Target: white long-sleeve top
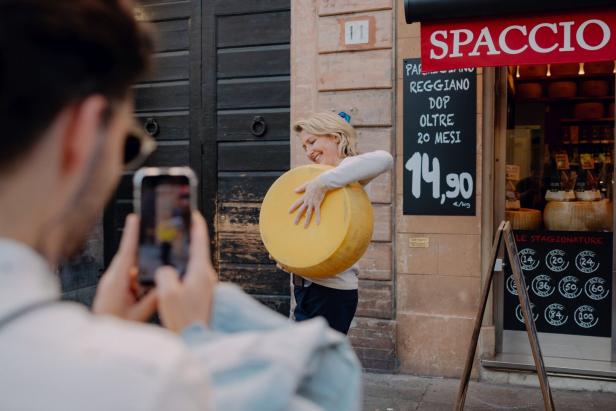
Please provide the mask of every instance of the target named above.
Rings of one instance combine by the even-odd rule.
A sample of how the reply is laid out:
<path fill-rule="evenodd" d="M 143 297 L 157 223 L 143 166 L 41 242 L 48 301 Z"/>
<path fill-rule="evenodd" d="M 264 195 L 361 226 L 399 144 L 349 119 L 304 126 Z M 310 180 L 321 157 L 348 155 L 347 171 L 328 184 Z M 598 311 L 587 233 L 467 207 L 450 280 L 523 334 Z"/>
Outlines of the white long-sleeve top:
<path fill-rule="evenodd" d="M 343 159 L 338 166 L 321 174 L 317 179 L 318 182 L 328 189 L 334 189 L 343 187 L 354 182 L 358 182 L 364 186 L 377 177 L 392 168 L 393 164 L 393 158 L 391 154 L 382 150 L 378 150 Z M 343 290 L 353 290 L 358 288 L 358 270 L 355 265 L 349 269 L 332 277 L 324 279 L 314 279 L 305 277 L 310 281 L 326 287 Z"/>

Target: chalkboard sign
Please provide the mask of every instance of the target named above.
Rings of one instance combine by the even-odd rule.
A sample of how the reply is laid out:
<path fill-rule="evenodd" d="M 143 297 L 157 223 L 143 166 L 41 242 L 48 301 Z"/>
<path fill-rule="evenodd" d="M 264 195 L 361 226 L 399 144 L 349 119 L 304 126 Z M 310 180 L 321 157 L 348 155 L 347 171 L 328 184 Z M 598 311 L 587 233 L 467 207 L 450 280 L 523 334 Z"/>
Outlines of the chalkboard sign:
<path fill-rule="evenodd" d="M 403 210 L 404 215 L 475 215 L 476 171 L 476 72 L 474 68 L 422 74 L 420 59 L 405 59 L 404 64 L 404 170 L 403 185 L 404 189 Z"/>
<path fill-rule="evenodd" d="M 612 233 L 524 231 L 516 231 L 515 235 L 521 267 L 525 277 L 532 306 L 537 331 L 542 332 L 607 337 L 611 337 L 612 265 Z M 506 261 L 505 272 L 504 303 L 504 328 L 510 330 L 525 330 L 517 293 L 509 263 Z"/>

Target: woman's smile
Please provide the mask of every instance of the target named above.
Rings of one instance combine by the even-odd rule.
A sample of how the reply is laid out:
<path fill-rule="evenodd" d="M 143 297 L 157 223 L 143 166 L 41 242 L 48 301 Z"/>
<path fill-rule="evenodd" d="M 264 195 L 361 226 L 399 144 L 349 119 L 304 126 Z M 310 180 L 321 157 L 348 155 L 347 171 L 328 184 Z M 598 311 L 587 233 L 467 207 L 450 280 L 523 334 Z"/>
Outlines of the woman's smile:
<path fill-rule="evenodd" d="M 336 166 L 340 160 L 338 154 L 338 143 L 337 139 L 330 135 L 315 135 L 302 131 L 300 135 L 302 142 L 302 146 L 306 153 L 307 157 L 312 163 Z"/>

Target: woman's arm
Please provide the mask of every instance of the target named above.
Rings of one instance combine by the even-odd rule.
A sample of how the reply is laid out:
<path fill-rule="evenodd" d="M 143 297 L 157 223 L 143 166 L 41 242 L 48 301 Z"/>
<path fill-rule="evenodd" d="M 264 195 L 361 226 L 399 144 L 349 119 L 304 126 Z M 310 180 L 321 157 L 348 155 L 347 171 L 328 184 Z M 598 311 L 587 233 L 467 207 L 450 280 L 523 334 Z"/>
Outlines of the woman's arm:
<path fill-rule="evenodd" d="M 305 214 L 305 228 L 309 225 L 313 212 L 315 215 L 315 221 L 318 225 L 320 221 L 320 206 L 328 190 L 334 189 L 343 187 L 354 182 L 359 182 L 363 185 L 368 184 L 374 178 L 390 169 L 393 164 L 393 157 L 388 152 L 381 150 L 346 158 L 336 167 L 323 173 L 313 180 L 299 187 L 294 191 L 305 194 L 293 204 L 289 210 L 290 213 L 298 210 L 293 223 L 297 224 Z"/>
<path fill-rule="evenodd" d="M 390 153 L 382 150 L 370 152 L 351 157 L 347 157 L 336 167 L 323 173 L 316 179 L 319 184 L 328 189 L 340 188 L 354 182 L 359 182 L 363 185 L 367 184 L 373 179 L 392 168 L 393 164 L 393 158 Z"/>

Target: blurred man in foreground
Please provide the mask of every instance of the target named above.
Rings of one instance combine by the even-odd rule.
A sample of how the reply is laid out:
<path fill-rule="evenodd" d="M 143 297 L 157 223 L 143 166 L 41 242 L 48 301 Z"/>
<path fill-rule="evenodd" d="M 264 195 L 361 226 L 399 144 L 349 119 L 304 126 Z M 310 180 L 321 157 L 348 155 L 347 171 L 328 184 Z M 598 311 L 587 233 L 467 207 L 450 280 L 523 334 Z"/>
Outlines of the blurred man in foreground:
<path fill-rule="evenodd" d="M 181 282 L 175 269 L 165 266 L 156 274 L 156 288 L 137 300 L 131 283 L 135 272 L 139 223 L 135 216 L 128 217 L 118 254 L 100 281 L 92 312 L 74 303 L 60 302 L 60 285 L 52 269 L 78 250 L 118 183 L 125 163 L 134 159 L 125 149 L 128 142 L 142 141 L 138 135 L 130 135 L 133 108 L 130 87 L 147 68 L 152 47 L 149 35 L 137 24 L 123 0 L 0 0 L 0 265 L 0 409 L 15 410 L 280 410 L 353 410 L 359 408 L 359 374 L 357 362 L 345 338 L 329 329 L 321 319 L 299 326 L 266 309 L 234 287 L 217 283 L 211 261 L 205 222 L 199 213 L 194 212 L 188 271 Z M 158 309 L 164 328 L 141 323 Z"/>

